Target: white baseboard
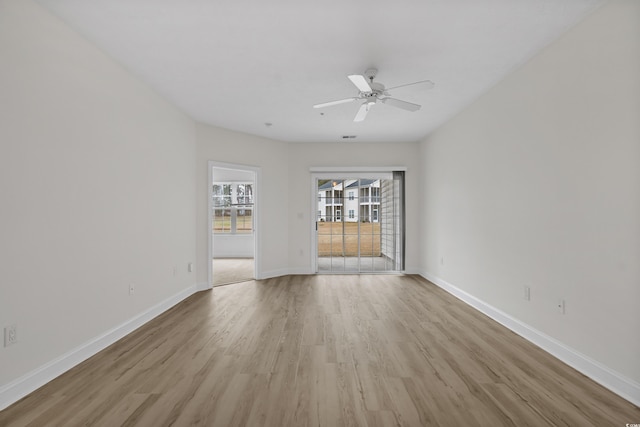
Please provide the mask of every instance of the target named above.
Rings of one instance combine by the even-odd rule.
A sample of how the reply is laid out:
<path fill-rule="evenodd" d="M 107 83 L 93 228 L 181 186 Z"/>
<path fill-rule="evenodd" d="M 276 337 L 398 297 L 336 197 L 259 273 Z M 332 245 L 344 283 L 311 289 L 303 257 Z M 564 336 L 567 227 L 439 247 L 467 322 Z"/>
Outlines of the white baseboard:
<path fill-rule="evenodd" d="M 268 279 L 276 277 L 286 276 L 287 275 L 294 274 L 296 273 L 291 273 L 291 269 L 286 268 L 284 269 L 280 269 L 268 271 L 264 271 L 261 273 L 261 277 L 257 278 L 260 280 Z"/>
<path fill-rule="evenodd" d="M 419 274 L 429 281 L 491 318 L 544 350 L 565 363 L 625 399 L 640 407 L 640 384 L 631 379 L 627 378 L 621 374 L 565 345 L 561 342 L 539 331 L 449 283 L 442 279 L 423 271 Z"/>
<path fill-rule="evenodd" d="M 76 348 L 11 382 L 0 387 L 0 410 L 4 409 L 95 354 L 109 346 L 193 294 L 198 290 L 196 284 L 163 301 L 122 324 L 90 340 Z"/>
<path fill-rule="evenodd" d="M 300 267 L 296 268 L 292 268 L 288 270 L 288 274 L 291 275 L 312 275 L 314 274 L 309 267 Z"/>
<path fill-rule="evenodd" d="M 195 286 L 195 290 L 196 292 L 208 290 L 212 288 L 212 286 L 207 282 L 200 282 L 202 283 L 197 283 Z"/>
<path fill-rule="evenodd" d="M 317 274 L 311 270 L 310 267 L 296 267 L 298 268 L 293 268 L 273 270 L 262 273 L 260 280 L 291 275 L 312 275 Z M 405 270 L 403 274 L 412 274 L 421 275 L 421 271 L 417 269 L 411 269 L 409 270 Z M 352 273 L 348 272 L 344 274 L 359 274 L 357 273 Z M 338 275 L 343 273 L 337 272 Z"/>

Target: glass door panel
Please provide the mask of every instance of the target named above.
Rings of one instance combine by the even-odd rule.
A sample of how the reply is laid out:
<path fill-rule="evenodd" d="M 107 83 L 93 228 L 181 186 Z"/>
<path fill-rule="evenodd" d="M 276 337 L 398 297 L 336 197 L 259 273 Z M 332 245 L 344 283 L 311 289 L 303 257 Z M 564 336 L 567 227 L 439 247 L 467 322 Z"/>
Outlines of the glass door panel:
<path fill-rule="evenodd" d="M 395 261 L 403 254 L 397 249 L 404 236 L 401 224 L 403 217 L 400 207 L 401 193 L 397 180 L 384 178 L 354 178 L 316 179 L 317 203 L 316 235 L 317 239 L 317 271 L 345 273 L 402 271 L 404 263 Z"/>

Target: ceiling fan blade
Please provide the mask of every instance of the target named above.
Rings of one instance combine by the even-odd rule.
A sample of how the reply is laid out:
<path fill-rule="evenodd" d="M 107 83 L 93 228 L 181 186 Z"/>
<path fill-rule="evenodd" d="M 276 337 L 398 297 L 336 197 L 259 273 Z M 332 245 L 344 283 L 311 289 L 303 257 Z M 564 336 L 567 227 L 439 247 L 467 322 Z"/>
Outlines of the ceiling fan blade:
<path fill-rule="evenodd" d="M 366 78 L 362 75 L 349 75 L 348 77 L 351 81 L 358 89 L 361 92 L 368 93 L 372 92 L 372 89 L 369 83 Z"/>
<path fill-rule="evenodd" d="M 382 98 L 381 100 L 382 102 L 405 110 L 414 112 L 420 109 L 421 105 L 416 104 L 396 99 L 392 98 Z"/>
<path fill-rule="evenodd" d="M 359 99 L 355 97 L 351 97 L 353 98 L 349 98 L 323 103 L 313 105 L 313 108 L 322 108 L 341 104 L 351 102 L 357 99 Z"/>
<path fill-rule="evenodd" d="M 370 104 L 366 102 L 360 106 L 360 107 L 353 121 L 356 122 L 360 122 L 364 120 L 368 113 L 370 108 Z"/>
<path fill-rule="evenodd" d="M 424 81 L 420 81 L 412 83 L 405 84 L 385 89 L 387 91 L 403 87 L 412 86 L 416 86 L 415 90 L 416 89 L 421 89 L 425 90 L 432 89 L 435 85 L 432 81 L 428 80 L 422 80 Z"/>

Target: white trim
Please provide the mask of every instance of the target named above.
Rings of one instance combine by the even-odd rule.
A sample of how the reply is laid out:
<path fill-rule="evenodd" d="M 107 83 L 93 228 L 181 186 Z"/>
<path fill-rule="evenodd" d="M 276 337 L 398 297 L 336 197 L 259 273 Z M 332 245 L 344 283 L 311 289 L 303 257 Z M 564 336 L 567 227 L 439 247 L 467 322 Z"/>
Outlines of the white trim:
<path fill-rule="evenodd" d="M 420 275 L 429 281 L 516 333 L 603 386 L 623 398 L 640 407 L 640 384 L 625 376 L 567 346 L 561 342 L 539 331 L 449 283 L 423 270 Z"/>
<path fill-rule="evenodd" d="M 407 166 L 383 166 L 377 167 L 367 166 L 363 167 L 361 166 L 347 167 L 327 166 L 322 167 L 310 167 L 310 173 L 328 173 L 332 172 L 339 173 L 348 173 L 352 172 L 357 173 L 379 173 L 399 171 L 407 171 Z"/>
<path fill-rule="evenodd" d="M 317 181 L 318 179 L 315 173 L 311 173 L 311 212 L 315 213 L 310 216 L 311 223 L 310 224 L 310 248 L 309 252 L 310 256 L 310 268 L 313 273 L 317 273 L 318 268 L 317 265 L 317 228 L 316 230 L 318 219 L 317 213 L 318 207 L 318 194 Z"/>
<path fill-rule="evenodd" d="M 297 268 L 285 268 L 273 270 L 265 271 L 262 272 L 262 277 L 254 279 L 242 280 L 243 282 L 255 280 L 257 281 L 262 280 L 293 275 L 311 275 L 315 274 L 306 267 L 301 267 Z M 224 286 L 229 285 L 225 283 L 225 284 L 214 285 L 213 287 Z M 212 289 L 209 287 L 203 290 Z"/>
<path fill-rule="evenodd" d="M 212 212 L 213 208 L 212 197 L 213 168 L 240 170 L 254 173 L 254 208 L 253 206 L 254 236 L 254 278 L 258 279 L 262 278 L 262 272 L 260 249 L 260 216 L 261 205 L 260 200 L 262 191 L 260 186 L 262 179 L 260 167 L 222 162 L 208 160 L 207 205 L 207 213 L 208 223 L 206 232 L 208 237 L 208 253 L 207 272 L 208 284 L 206 289 L 211 289 L 213 286 L 213 269 L 211 260 L 213 259 L 213 248 L 212 227 L 213 223 Z"/>
<path fill-rule="evenodd" d="M 292 274 L 291 269 L 285 268 L 284 269 L 280 269 L 268 271 L 264 271 L 260 280 L 263 280 L 278 277 L 286 276 Z"/>
<path fill-rule="evenodd" d="M 307 267 L 298 267 L 296 268 L 292 268 L 288 269 L 288 271 L 287 275 L 312 275 L 316 274 Z"/>
<path fill-rule="evenodd" d="M 343 172 L 334 171 L 332 172 L 311 172 L 316 179 L 329 179 L 333 180 L 337 179 L 342 180 L 370 179 L 376 180 L 380 179 L 384 179 L 391 180 L 393 176 L 392 172 L 386 171 L 382 171 L 374 172 L 376 171 L 356 172 Z M 341 189 L 342 192 L 346 189 Z M 318 192 L 316 188 L 316 194 Z"/>
<path fill-rule="evenodd" d="M 4 409 L 74 367 L 145 324 L 151 320 L 195 293 L 200 286 L 193 285 L 154 306 L 114 328 L 88 341 L 74 349 L 11 382 L 0 387 L 0 410 Z"/>
<path fill-rule="evenodd" d="M 205 291 L 211 289 L 211 285 L 209 284 L 212 282 L 202 282 L 196 284 L 196 292 Z"/>
<path fill-rule="evenodd" d="M 263 272 L 263 277 L 260 279 L 263 280 L 278 277 L 288 276 L 293 275 L 312 275 L 316 274 L 310 271 L 308 267 L 300 267 L 296 268 L 290 268 L 280 269 Z"/>
<path fill-rule="evenodd" d="M 213 218 L 212 214 L 213 208 L 213 162 L 209 160 L 207 174 L 208 178 L 207 185 L 207 229 L 206 231 L 208 239 L 207 272 L 207 290 L 213 287 L 213 237 L 212 233 L 213 227 Z"/>

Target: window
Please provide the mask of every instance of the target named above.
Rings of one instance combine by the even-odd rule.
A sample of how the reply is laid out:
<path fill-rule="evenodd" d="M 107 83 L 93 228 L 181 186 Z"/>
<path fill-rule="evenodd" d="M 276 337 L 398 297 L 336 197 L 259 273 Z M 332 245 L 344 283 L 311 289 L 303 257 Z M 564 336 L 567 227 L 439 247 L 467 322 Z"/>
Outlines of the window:
<path fill-rule="evenodd" d="M 223 207 L 231 205 L 231 184 L 213 184 L 213 207 Z"/>
<path fill-rule="evenodd" d="M 373 187 L 371 188 L 372 202 L 375 203 L 380 203 L 380 188 L 378 187 Z"/>
<path fill-rule="evenodd" d="M 355 214 L 354 210 L 349 210 L 349 214 L 348 214 L 350 219 L 354 219 L 355 218 Z"/>
<path fill-rule="evenodd" d="M 253 188 L 252 184 L 237 184 L 236 186 L 237 204 L 253 204 Z"/>
<path fill-rule="evenodd" d="M 253 234 L 253 183 L 227 183 L 215 182 L 213 185 L 213 232 L 217 234 L 227 233 L 228 234 Z"/>
<path fill-rule="evenodd" d="M 334 193 L 333 204 L 342 204 L 343 195 L 343 191 L 339 190 L 334 190 Z"/>
<path fill-rule="evenodd" d="M 336 221 L 341 221 L 341 211 L 342 210 L 338 209 L 336 211 Z"/>
<path fill-rule="evenodd" d="M 230 184 L 218 183 L 213 183 L 213 193 L 214 224 L 213 228 L 215 233 L 229 233 L 231 224 L 230 218 L 231 214 L 231 210 L 230 210 L 232 190 Z"/>
<path fill-rule="evenodd" d="M 249 183 L 240 183 L 236 185 L 236 233 L 242 233 L 249 234 L 253 232 L 253 185 Z"/>
<path fill-rule="evenodd" d="M 349 200 L 354 200 L 354 193 L 355 192 L 351 191 L 349 193 Z"/>

